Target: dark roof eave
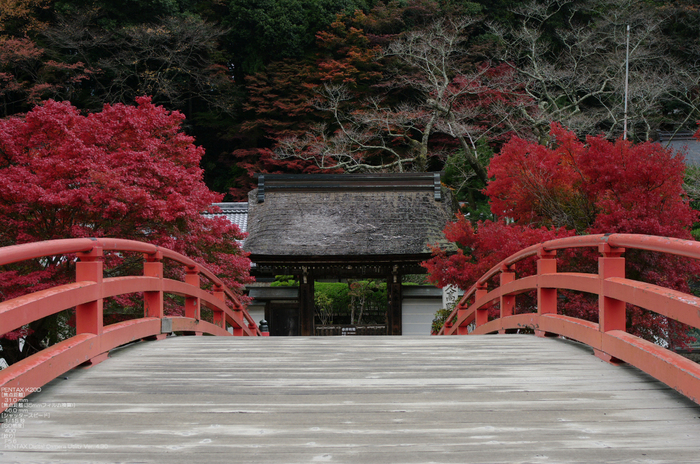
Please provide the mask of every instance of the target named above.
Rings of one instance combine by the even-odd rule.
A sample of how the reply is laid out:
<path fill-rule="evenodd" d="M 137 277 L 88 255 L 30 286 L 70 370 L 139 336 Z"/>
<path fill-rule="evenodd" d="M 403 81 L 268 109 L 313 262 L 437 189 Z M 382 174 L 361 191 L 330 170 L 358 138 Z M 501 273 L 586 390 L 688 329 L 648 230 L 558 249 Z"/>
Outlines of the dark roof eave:
<path fill-rule="evenodd" d="M 414 263 L 424 261 L 432 257 L 432 253 L 419 253 L 415 254 L 374 254 L 360 255 L 356 254 L 350 255 L 276 255 L 250 254 L 249 259 L 253 262 L 261 265 L 298 263 L 321 264 L 350 264 L 354 263 L 365 264 L 396 263 Z"/>

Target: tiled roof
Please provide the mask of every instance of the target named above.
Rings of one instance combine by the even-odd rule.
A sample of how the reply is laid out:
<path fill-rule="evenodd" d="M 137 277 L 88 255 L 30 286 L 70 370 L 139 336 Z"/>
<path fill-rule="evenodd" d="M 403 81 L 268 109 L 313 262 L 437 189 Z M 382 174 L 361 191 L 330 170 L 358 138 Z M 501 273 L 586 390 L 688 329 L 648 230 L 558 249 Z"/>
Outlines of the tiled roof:
<path fill-rule="evenodd" d="M 227 202 L 225 203 L 216 203 L 212 205 L 221 208 L 221 213 L 209 213 L 203 215 L 206 217 L 224 217 L 239 227 L 242 232 L 247 232 L 248 214 L 248 202 Z"/>
<path fill-rule="evenodd" d="M 700 166 L 700 141 L 694 138 L 693 132 L 679 132 L 675 134 L 670 132 L 659 132 L 659 142 L 665 147 L 667 145 L 674 150 L 684 152 L 686 165 Z"/>

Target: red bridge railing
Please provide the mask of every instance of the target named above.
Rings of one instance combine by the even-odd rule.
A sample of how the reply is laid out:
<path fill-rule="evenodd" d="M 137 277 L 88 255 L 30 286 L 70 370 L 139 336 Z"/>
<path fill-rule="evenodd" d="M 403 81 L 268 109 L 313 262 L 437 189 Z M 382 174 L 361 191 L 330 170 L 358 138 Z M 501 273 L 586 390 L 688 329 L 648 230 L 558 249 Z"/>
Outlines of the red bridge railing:
<path fill-rule="evenodd" d="M 636 367 L 670 386 L 700 404 L 700 365 L 672 351 L 626 332 L 626 303 L 632 304 L 696 328 L 700 328 L 700 298 L 670 289 L 625 278 L 625 259 L 622 255 L 626 248 L 652 251 L 693 258 L 700 258 L 700 242 L 653 236 L 628 234 L 608 234 L 572 237 L 548 241 L 525 249 L 502 261 L 483 276 L 466 292 L 448 318 L 439 335 L 504 333 L 511 329 L 532 328 L 538 336 L 561 336 L 581 342 L 592 347 L 596 355 L 609 362 L 623 361 Z M 557 293 L 559 289 L 598 294 L 599 324 L 557 313 Z M 570 273 L 557 272 L 556 250 L 580 247 L 597 247 L 600 253 L 598 274 Z M 537 293 L 537 313 L 514 314 L 516 296 L 534 289 Z M 515 264 L 530 256 L 537 256 L 537 274 L 516 279 Z M 498 303 L 501 309 L 496 319 L 489 321 L 488 309 Z M 487 283 L 497 275 L 499 279 L 499 287 L 489 290 Z"/>
<path fill-rule="evenodd" d="M 211 272 L 194 261 L 176 252 L 146 243 L 128 240 L 104 238 L 85 238 L 48 241 L 0 248 L 0 266 L 31 259 L 70 254 L 77 254 L 75 282 L 26 295 L 0 303 L 0 336 L 32 322 L 74 307 L 76 308 L 76 335 L 43 350 L 0 371 L 0 412 L 22 398 L 68 370 L 85 363 L 94 364 L 106 359 L 111 349 L 133 341 L 150 338 L 162 339 L 172 332 L 182 332 L 195 335 L 208 334 L 225 336 L 234 335 L 261 336 L 257 326 L 236 295 Z M 143 291 L 144 299 L 144 316 L 140 318 L 103 326 L 103 302 L 106 298 Z M 103 278 L 103 252 L 129 252 L 144 253 L 143 276 Z M 174 294 L 184 297 L 184 317 L 165 317 L 163 301 L 164 293 Z M 163 278 L 163 261 L 167 258 L 185 267 L 185 282 Z M 202 305 L 213 312 L 212 323 L 201 319 L 200 313 Z M 208 279 L 214 287 L 212 293 L 201 288 L 201 277 Z M 233 310 L 226 304 L 227 297 L 232 302 Z M 232 334 L 226 329 L 232 327 Z"/>

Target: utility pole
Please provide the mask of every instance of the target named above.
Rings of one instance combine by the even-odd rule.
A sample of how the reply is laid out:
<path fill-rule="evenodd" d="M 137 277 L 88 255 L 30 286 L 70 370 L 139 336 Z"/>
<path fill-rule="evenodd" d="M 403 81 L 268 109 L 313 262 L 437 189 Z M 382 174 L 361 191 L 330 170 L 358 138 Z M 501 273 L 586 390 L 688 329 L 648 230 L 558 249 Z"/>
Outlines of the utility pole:
<path fill-rule="evenodd" d="M 627 25 L 626 44 L 626 63 L 625 86 L 624 111 L 624 119 L 623 136 L 623 140 L 627 140 L 628 109 L 628 94 L 629 72 L 629 51 L 630 31 L 630 27 L 631 26 Z"/>

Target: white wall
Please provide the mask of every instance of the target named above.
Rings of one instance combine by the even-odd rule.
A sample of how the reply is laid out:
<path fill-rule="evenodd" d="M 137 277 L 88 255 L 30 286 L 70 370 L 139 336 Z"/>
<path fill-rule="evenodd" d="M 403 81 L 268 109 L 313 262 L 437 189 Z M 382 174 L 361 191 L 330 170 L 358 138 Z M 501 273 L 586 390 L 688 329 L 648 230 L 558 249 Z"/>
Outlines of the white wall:
<path fill-rule="evenodd" d="M 255 322 L 258 326 L 260 321 L 264 318 L 264 313 L 265 305 L 249 305 L 247 308 L 248 312 L 252 318 Z M 233 328 L 228 326 L 228 331 L 233 334 Z"/>
<path fill-rule="evenodd" d="M 255 322 L 257 325 L 263 318 L 264 320 L 264 314 L 265 306 L 263 305 L 249 305 L 247 309 L 252 318 Z"/>
<path fill-rule="evenodd" d="M 402 306 L 402 336 L 430 336 L 431 325 L 436 311 L 442 307 L 442 302 L 440 299 L 412 298 L 404 298 Z"/>

